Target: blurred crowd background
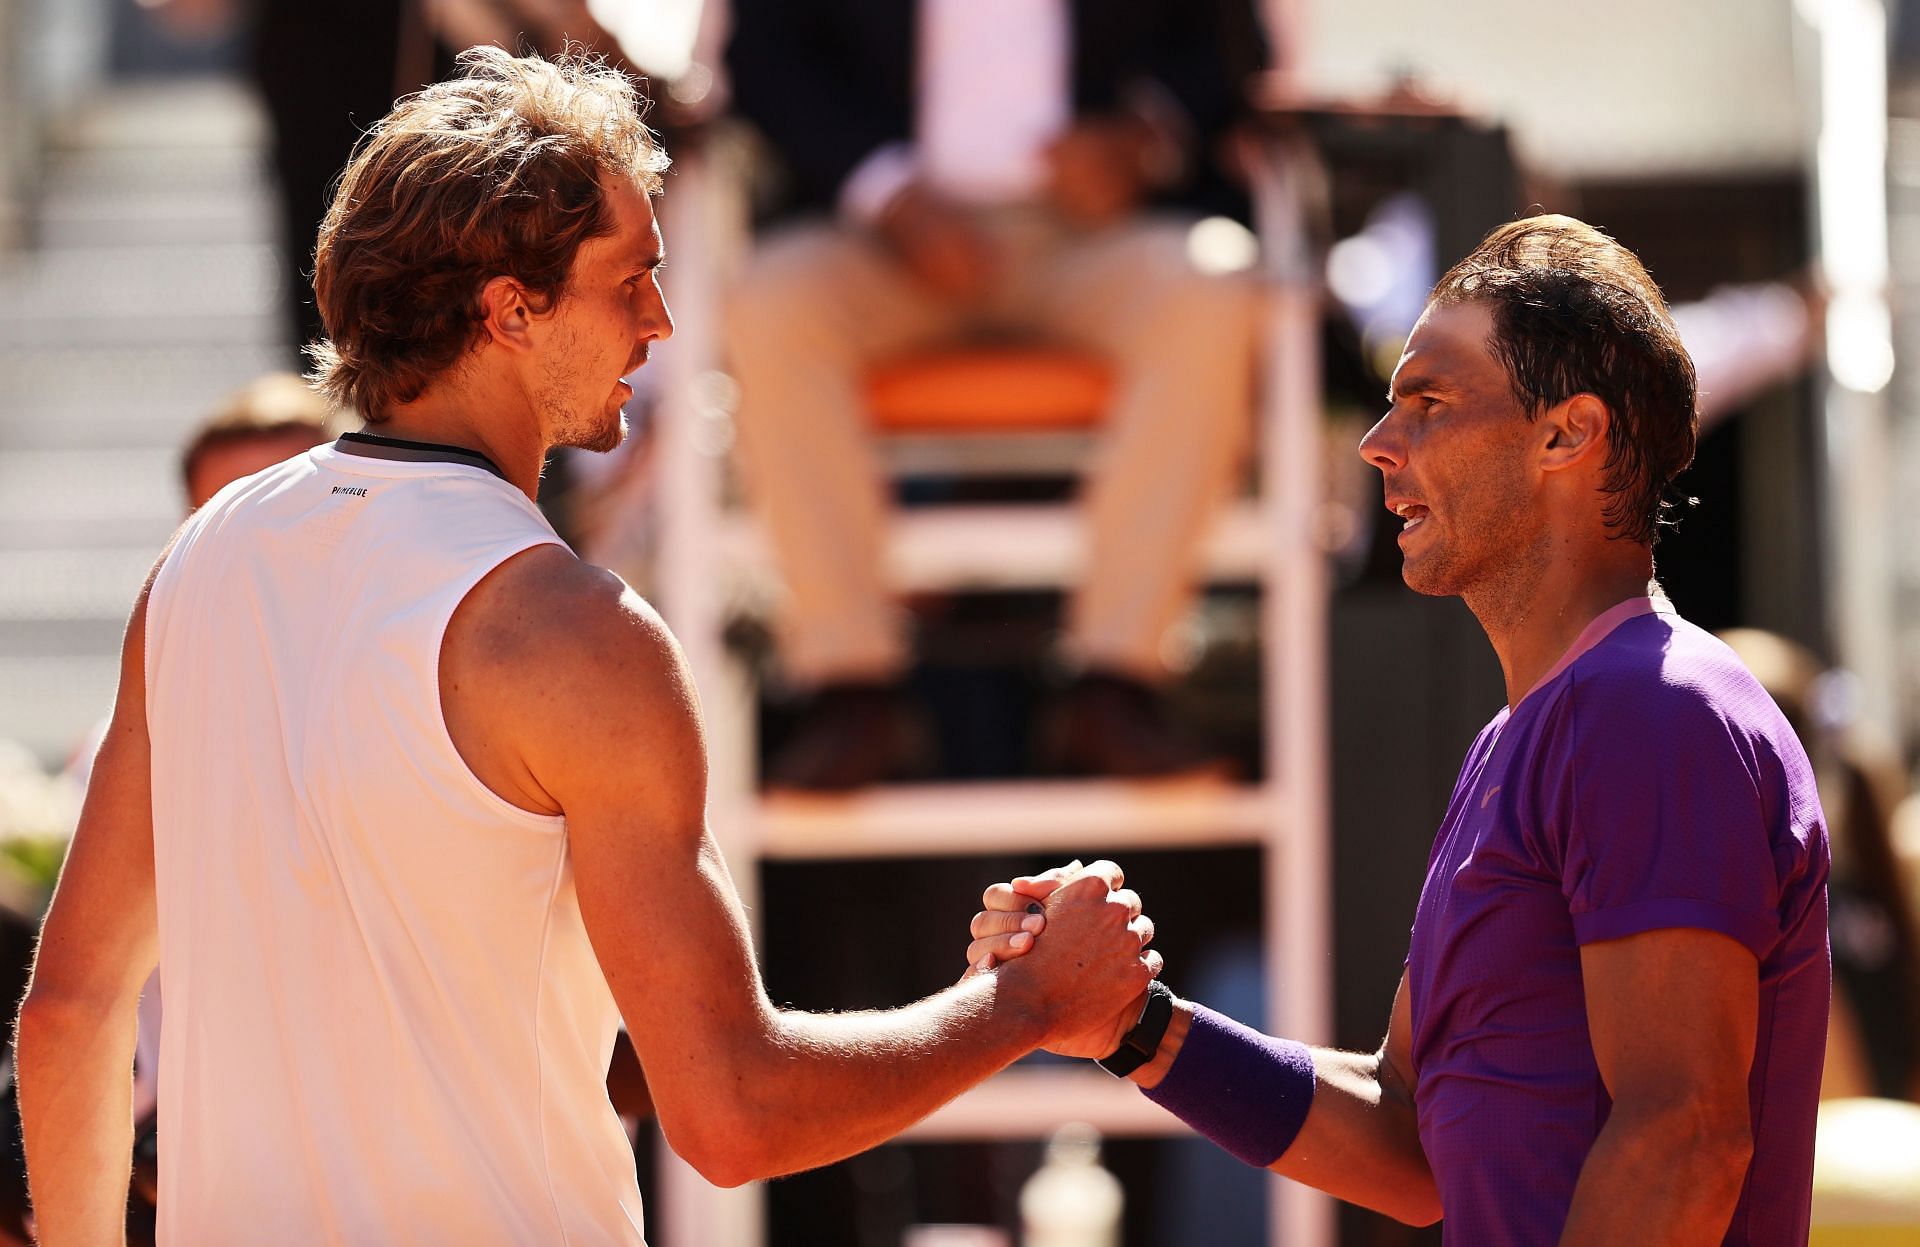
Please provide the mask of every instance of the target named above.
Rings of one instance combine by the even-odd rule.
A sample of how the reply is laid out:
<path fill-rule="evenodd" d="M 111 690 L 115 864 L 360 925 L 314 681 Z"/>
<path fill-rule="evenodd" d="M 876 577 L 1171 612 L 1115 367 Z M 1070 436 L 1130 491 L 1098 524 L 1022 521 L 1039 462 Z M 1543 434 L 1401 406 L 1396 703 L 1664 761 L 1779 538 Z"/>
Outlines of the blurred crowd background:
<path fill-rule="evenodd" d="M 1622 0 L 1602 7 L 1353 0 L 1137 0 L 1104 4 L 965 0 L 0 0 L 0 908 L 0 994 L 14 999 L 114 684 L 120 631 L 139 582 L 180 517 L 226 482 L 357 424 L 301 386 L 302 346 L 321 334 L 305 275 L 329 185 L 361 130 L 480 41 L 551 53 L 579 43 L 642 76 L 675 166 L 662 209 L 678 332 L 636 380 L 630 441 L 613 455 L 556 454 L 540 499 L 563 536 L 658 599 L 691 653 L 716 731 L 716 822 L 751 897 L 773 994 L 811 1009 L 892 1004 L 950 981 L 982 886 L 1052 861 L 1014 832 L 953 833 L 919 807 L 860 804 L 880 793 L 1001 793 L 978 817 L 1043 807 L 1068 821 L 1148 789 L 1188 795 L 1176 827 L 1118 856 L 1155 915 L 1180 990 L 1257 1020 L 1276 984 L 1262 957 L 1262 835 L 1210 836 L 1206 820 L 1274 777 L 1278 723 L 1317 735 L 1328 919 L 1313 957 L 1331 966 L 1324 1039 L 1371 1049 L 1382 1029 L 1429 843 L 1462 750 L 1502 698 L 1494 658 L 1465 608 L 1407 592 L 1375 476 L 1354 454 L 1430 282 L 1490 227 L 1532 209 L 1580 215 L 1636 250 L 1666 291 L 1702 376 L 1702 442 L 1681 488 L 1699 501 L 1657 548 L 1661 579 L 1683 615 L 1726 635 L 1784 705 L 1816 761 L 1833 836 L 1836 1009 L 1825 1091 L 1835 1099 L 1920 1100 L 1920 808 L 1908 794 L 1920 752 L 1920 316 L 1920 7 L 1897 0 Z M 769 1244 L 1010 1243 L 1050 1115 L 1044 1103 L 988 1139 L 904 1142 L 753 1194 Z M 1267 1242 L 1268 1184 L 1192 1142 L 1119 1132 L 1105 1142 L 1129 1244 Z M 1305 691 L 1273 691 L 1275 586 L 1309 594 Z M 676 1247 L 674 1199 L 641 1107 L 634 1132 L 657 1243 Z M 1347 1244 L 1438 1242 L 1437 1235 L 1346 1211 L 1337 1234 Z M 1286 522 L 1311 527 L 1307 575 L 1269 555 Z M 727 830 L 765 816 L 786 848 Z M 1079 845 L 1102 854 L 1098 811 Z M 1276 472 L 1278 446 L 1309 450 Z M 1051 515 L 1083 525 L 1063 544 Z"/>

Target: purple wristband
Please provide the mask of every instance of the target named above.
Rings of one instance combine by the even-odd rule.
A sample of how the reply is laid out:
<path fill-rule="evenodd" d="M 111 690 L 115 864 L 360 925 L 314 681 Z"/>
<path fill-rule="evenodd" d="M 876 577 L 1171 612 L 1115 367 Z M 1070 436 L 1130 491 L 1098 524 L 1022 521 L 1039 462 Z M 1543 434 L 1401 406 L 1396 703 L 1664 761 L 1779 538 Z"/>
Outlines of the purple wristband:
<path fill-rule="evenodd" d="M 1311 1052 L 1304 1044 L 1270 1037 L 1196 1004 L 1183 1046 L 1160 1083 L 1143 1094 L 1242 1161 L 1266 1169 L 1285 1152 L 1303 1126 L 1314 1094 L 1315 1076 Z"/>

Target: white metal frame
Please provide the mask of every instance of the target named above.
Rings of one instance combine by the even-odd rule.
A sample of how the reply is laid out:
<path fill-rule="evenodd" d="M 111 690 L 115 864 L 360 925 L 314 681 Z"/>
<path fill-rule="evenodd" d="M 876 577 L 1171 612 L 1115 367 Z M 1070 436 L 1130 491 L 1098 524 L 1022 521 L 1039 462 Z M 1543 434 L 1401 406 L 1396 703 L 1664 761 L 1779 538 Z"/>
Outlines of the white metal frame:
<path fill-rule="evenodd" d="M 728 160 L 724 143 L 680 155 L 670 194 L 661 201 L 665 235 L 677 259 L 671 291 L 678 333 L 658 359 L 663 381 L 657 487 L 662 524 L 655 586 L 701 690 L 712 759 L 710 806 L 713 829 L 743 891 L 756 888 L 758 860 L 1111 845 L 1114 850 L 1256 844 L 1265 849 L 1263 923 L 1270 1030 L 1317 1043 L 1331 1040 L 1331 942 L 1326 737 L 1327 575 L 1318 535 L 1322 482 L 1317 275 L 1305 225 L 1313 156 L 1303 146 L 1267 143 L 1255 190 L 1270 290 L 1262 392 L 1258 499 L 1229 513 L 1205 547 L 1209 573 L 1252 574 L 1263 589 L 1265 784 L 1234 788 L 1063 781 L 898 786 L 842 797 L 760 800 L 754 791 L 753 692 L 722 641 L 738 571 L 766 558 L 751 523 L 724 506 L 725 386 L 704 383 L 720 362 L 718 260 L 744 250 L 747 232 L 737 181 L 714 163 Z M 888 561 L 902 587 L 1059 584 L 1070 578 L 1083 550 L 1071 508 L 954 508 L 902 517 Z M 914 1139 L 1033 1137 L 1071 1117 L 1118 1135 L 1170 1134 L 1185 1128 L 1131 1090 L 1092 1068 L 1042 1067 L 1010 1069 L 907 1132 Z M 660 1247 L 755 1247 L 764 1240 L 762 1203 L 756 1190 L 718 1191 L 669 1154 L 662 1157 Z M 1293 1183 L 1277 1182 L 1268 1240 L 1291 1247 L 1329 1247 L 1334 1229 L 1330 1200 Z"/>

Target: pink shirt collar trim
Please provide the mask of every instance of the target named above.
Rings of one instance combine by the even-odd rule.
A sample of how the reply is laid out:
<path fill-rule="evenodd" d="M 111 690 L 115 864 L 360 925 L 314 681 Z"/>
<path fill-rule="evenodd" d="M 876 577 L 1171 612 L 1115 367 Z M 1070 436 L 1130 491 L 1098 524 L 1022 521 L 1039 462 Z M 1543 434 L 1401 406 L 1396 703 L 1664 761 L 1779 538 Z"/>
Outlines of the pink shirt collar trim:
<path fill-rule="evenodd" d="M 1548 684 L 1624 622 L 1648 614 L 1675 614 L 1674 607 L 1667 598 L 1655 598 L 1643 595 L 1619 603 L 1596 616 L 1583 630 L 1547 673 L 1540 678 L 1514 705 L 1515 709 L 1535 692 Z"/>

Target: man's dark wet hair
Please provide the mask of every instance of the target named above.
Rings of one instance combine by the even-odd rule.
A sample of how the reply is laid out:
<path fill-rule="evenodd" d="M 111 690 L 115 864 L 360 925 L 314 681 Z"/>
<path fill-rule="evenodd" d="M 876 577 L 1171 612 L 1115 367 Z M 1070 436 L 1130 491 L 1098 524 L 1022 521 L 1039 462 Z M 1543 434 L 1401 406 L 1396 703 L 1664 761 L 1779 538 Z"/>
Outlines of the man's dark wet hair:
<path fill-rule="evenodd" d="M 1673 519 L 1672 481 L 1692 462 L 1697 438 L 1696 376 L 1661 292 L 1637 257 L 1605 233 L 1571 217 L 1544 214 L 1500 226 L 1438 281 L 1431 296 L 1436 305 L 1476 302 L 1489 306 L 1495 323 L 1491 348 L 1504 365 L 1515 394 L 1532 418 L 1575 394 L 1591 393 L 1605 403 L 1611 415 L 1605 489 L 1610 495 L 1604 518 L 1615 536 L 1652 545 L 1660 525 Z"/>

